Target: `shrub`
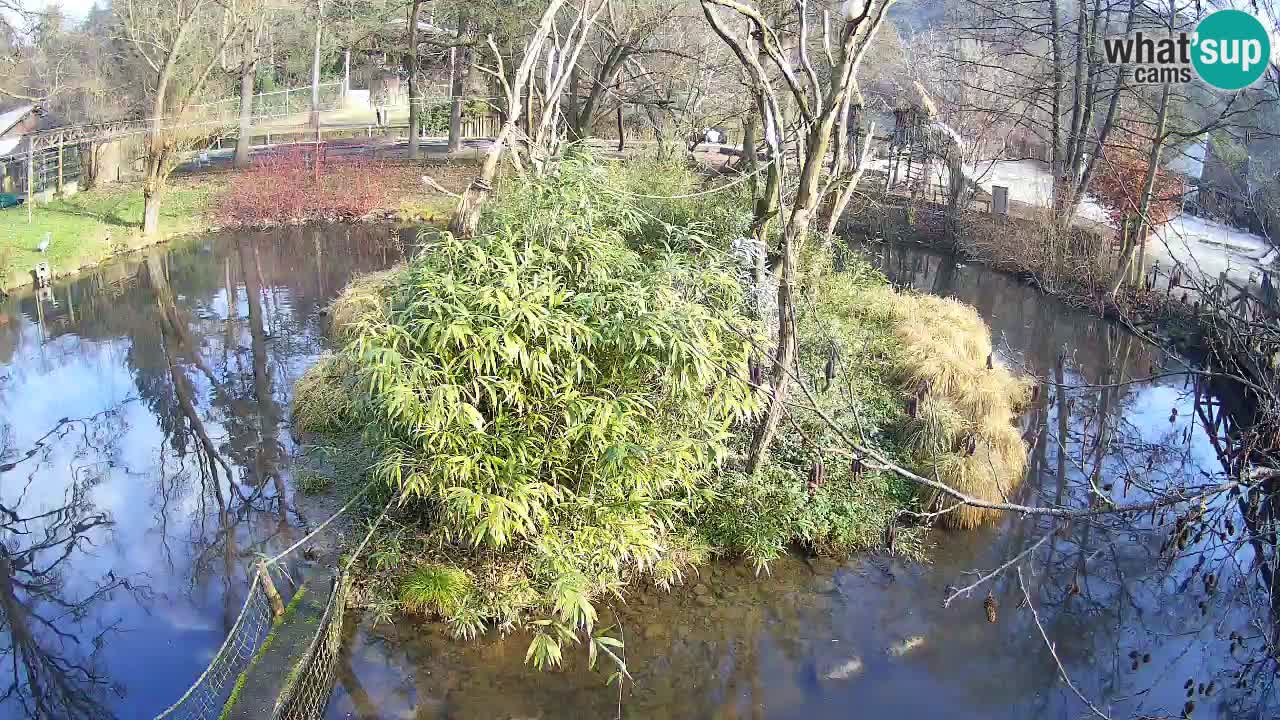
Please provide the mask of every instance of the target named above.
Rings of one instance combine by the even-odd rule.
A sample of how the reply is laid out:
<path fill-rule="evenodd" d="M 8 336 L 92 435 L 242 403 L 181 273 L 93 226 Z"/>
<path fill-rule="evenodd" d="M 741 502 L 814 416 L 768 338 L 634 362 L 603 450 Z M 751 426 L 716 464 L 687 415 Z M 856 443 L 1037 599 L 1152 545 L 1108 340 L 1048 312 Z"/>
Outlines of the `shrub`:
<path fill-rule="evenodd" d="M 363 414 L 380 457 L 374 470 L 407 501 L 431 508 L 440 540 L 470 546 L 474 578 L 497 566 L 514 571 L 508 586 L 533 590 L 534 663 L 555 664 L 560 642 L 594 627 L 594 599 L 642 573 L 670 583 L 699 552 L 675 528 L 683 513 L 690 511 L 729 452 L 732 424 L 749 416 L 759 405 L 745 379 L 750 342 L 730 329 L 726 320 L 741 296 L 727 267 L 694 264 L 665 252 L 645 259 L 627 245 L 643 228 L 635 206 L 600 189 L 609 178 L 590 166 L 567 163 L 556 177 L 515 190 L 485 222 L 483 234 L 464 242 L 447 234 L 429 236 L 420 258 L 398 275 L 385 312 L 367 313 L 351 327 L 350 354 L 357 363 Z M 465 628 L 493 602 L 460 606 L 450 619 Z"/>
<path fill-rule="evenodd" d="M 352 219 L 363 217 L 386 204 L 390 192 L 382 163 L 364 158 L 322 158 L 317 165 L 312 151 L 296 148 L 255 157 L 250 167 L 238 173 L 217 206 L 215 216 L 225 225 L 259 225 L 314 220 Z"/>
<path fill-rule="evenodd" d="M 329 325 L 329 337 L 343 344 L 353 337 L 359 323 L 365 320 L 382 320 L 387 307 L 387 299 L 399 281 L 404 266 L 397 266 L 387 270 L 368 273 L 354 278 L 330 304 L 328 309 Z"/>
<path fill-rule="evenodd" d="M 1026 401 L 1031 386 L 995 361 L 989 329 L 973 308 L 953 300 L 910 293 L 898 293 L 886 288 L 877 293 L 896 315 L 895 334 L 902 348 L 895 361 L 892 376 L 906 397 L 907 410 L 898 432 L 916 470 L 971 496 L 990 501 L 1003 501 L 1021 484 L 1026 464 L 1026 447 L 1014 424 L 1019 410 Z M 995 511 L 964 505 L 955 508 L 956 502 L 938 491 L 921 488 L 922 503 L 935 510 L 948 509 L 938 520 L 946 527 L 968 529 L 999 514 Z"/>

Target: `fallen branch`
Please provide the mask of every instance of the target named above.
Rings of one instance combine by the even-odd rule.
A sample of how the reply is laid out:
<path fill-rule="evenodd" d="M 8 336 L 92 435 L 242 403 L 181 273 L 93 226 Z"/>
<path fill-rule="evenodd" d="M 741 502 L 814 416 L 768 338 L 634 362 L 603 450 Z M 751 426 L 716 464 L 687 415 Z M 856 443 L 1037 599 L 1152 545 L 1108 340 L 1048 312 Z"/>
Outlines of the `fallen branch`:
<path fill-rule="evenodd" d="M 1077 697 L 1089 707 L 1093 714 L 1102 720 L 1111 720 L 1110 716 L 1105 713 L 1090 701 L 1076 686 L 1070 678 L 1056 652 L 1055 646 L 1049 639 L 1027 590 L 1025 585 L 1020 566 L 1017 570 L 1017 575 L 1026 605 L 1030 608 L 1036 625 L 1051 655 L 1057 666 L 1060 676 Z"/>
<path fill-rule="evenodd" d="M 1059 530 L 1055 527 L 1039 540 L 1019 553 L 1003 564 L 990 572 L 982 576 L 970 585 L 956 590 L 946 597 L 942 604 L 944 608 L 949 607 L 950 603 L 959 596 L 976 588 L 988 580 L 996 576 L 1025 557 L 1033 552 Z"/>
<path fill-rule="evenodd" d="M 432 178 L 429 176 L 423 175 L 421 178 L 422 183 L 429 189 L 442 194 L 455 198 L 459 198 L 462 196 L 458 193 L 455 193 L 445 188 Z"/>

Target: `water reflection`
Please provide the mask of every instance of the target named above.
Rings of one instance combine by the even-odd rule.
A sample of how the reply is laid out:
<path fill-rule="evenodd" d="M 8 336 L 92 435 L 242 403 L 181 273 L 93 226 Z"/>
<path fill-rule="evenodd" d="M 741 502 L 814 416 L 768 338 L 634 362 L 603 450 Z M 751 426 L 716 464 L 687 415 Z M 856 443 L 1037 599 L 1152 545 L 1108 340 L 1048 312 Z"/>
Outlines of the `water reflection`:
<path fill-rule="evenodd" d="M 17 295 L 0 306 L 0 626 L 7 692 L 0 693 L 0 718 L 150 718 L 184 691 L 220 645 L 243 600 L 246 566 L 257 554 L 283 548 L 306 522 L 291 499 L 287 410 L 291 384 L 323 349 L 321 307 L 356 272 L 385 268 L 399 257 L 402 238 L 391 230 L 335 227 L 213 236 L 114 264 L 35 294 Z"/>
<path fill-rule="evenodd" d="M 634 681 L 620 693 L 578 661 L 559 673 L 539 673 L 523 665 L 527 637 L 489 637 L 472 644 L 454 642 L 429 624 L 349 628 L 331 718 L 410 718 L 634 717 L 639 718 L 978 718 L 1081 717 L 1092 712 L 1065 684 L 1036 624 L 1037 615 L 1064 668 L 1082 694 L 1112 717 L 1179 717 L 1192 701 L 1196 717 L 1264 717 L 1275 705 L 1269 682 L 1274 664 L 1259 661 L 1257 632 L 1249 629 L 1250 553 L 1205 537 L 1176 557 L 1162 550 L 1177 519 L 1172 511 L 1133 518 L 1101 516 L 1065 523 L 1021 518 L 965 534 L 939 534 L 928 566 L 875 556 L 840 562 L 788 559 L 775 565 L 771 578 L 756 578 L 749 567 L 719 563 L 671 595 L 645 591 L 602 613 L 601 622 L 620 624 Z M 1195 411 L 1205 397 L 1187 375 L 1150 376 L 1178 367 L 1171 359 L 1105 320 L 1072 310 L 1011 279 L 910 247 L 873 246 L 863 249 L 899 284 L 958 298 L 977 307 L 991 326 L 1003 360 L 1045 380 L 1021 420 L 1032 453 L 1027 482 L 1008 493 L 1013 501 L 1084 508 L 1143 500 L 1156 490 L 1203 485 L 1222 473 L 1211 436 Z M 944 598 L 1024 551 L 1023 581 L 1010 572 L 943 607 Z M 1240 572 L 1222 572 L 1212 593 L 1203 586 L 1205 557 L 1236 562 Z M 989 589 L 998 609 L 996 624 L 988 622 L 983 602 Z M 1248 670 L 1249 688 L 1237 688 L 1235 673 Z M 1251 638 L 1242 649 L 1230 636 L 1237 632 Z"/>

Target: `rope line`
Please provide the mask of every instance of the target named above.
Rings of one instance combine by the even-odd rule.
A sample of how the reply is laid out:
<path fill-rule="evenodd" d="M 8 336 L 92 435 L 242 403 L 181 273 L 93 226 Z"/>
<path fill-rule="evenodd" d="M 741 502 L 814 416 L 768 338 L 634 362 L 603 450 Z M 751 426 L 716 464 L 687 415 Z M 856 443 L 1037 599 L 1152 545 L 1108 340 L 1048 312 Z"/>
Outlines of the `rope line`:
<path fill-rule="evenodd" d="M 223 695 L 223 685 L 236 671 L 235 665 L 249 660 L 258 650 L 264 634 L 263 629 L 270 621 L 270 614 L 261 584 L 261 570 L 255 570 L 241 610 L 226 637 L 204 670 L 178 699 L 156 716 L 154 720 L 165 720 L 171 718 L 216 718 L 223 708 L 217 701 Z M 310 541 L 362 498 L 377 481 L 371 479 L 353 495 L 346 503 L 313 530 L 281 552 L 263 561 L 267 564 L 275 564 Z M 364 550 L 392 506 L 389 501 L 341 572 L 338 580 L 344 580 L 347 571 Z M 184 710 L 184 705 L 199 693 L 204 693 L 195 707 Z M 245 630 L 251 616 L 260 622 L 255 631 Z M 219 677 L 211 680 L 216 673 Z"/>
<path fill-rule="evenodd" d="M 766 170 L 772 165 L 772 161 L 764 164 L 756 170 L 728 183 L 710 189 L 689 194 L 670 196 L 649 195 L 617 189 L 610 189 L 611 193 L 633 197 L 658 200 L 669 200 L 688 199 L 716 193 L 723 191 L 740 184 Z"/>
<path fill-rule="evenodd" d="M 388 503 L 369 530 L 364 539 L 349 559 L 343 569 L 344 574 L 349 571 L 354 562 L 361 554 L 369 542 L 391 508 L 392 502 Z"/>
<path fill-rule="evenodd" d="M 346 511 L 372 487 L 376 480 L 372 480 L 367 483 L 342 507 L 312 531 L 278 554 L 265 560 L 269 564 L 274 564 L 307 542 Z"/>
<path fill-rule="evenodd" d="M 251 584 L 240 613 L 224 641 L 205 670 L 192 684 L 184 694 L 162 712 L 156 716 L 155 720 L 162 720 L 170 716 L 200 688 L 202 684 L 214 669 L 218 662 L 225 654 L 243 624 L 251 606 L 260 582 L 259 574 L 255 571 Z"/>

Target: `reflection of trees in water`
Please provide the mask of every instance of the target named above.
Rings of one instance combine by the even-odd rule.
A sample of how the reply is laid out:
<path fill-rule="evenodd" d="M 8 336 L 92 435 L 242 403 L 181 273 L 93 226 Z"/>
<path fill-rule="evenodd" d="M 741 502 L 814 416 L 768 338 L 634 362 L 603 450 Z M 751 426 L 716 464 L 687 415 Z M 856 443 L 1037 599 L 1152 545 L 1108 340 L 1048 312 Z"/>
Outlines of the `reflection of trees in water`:
<path fill-rule="evenodd" d="M 1280 478 L 1262 480 L 1247 492 L 1135 517 L 1100 516 L 1079 520 L 1060 530 L 1028 566 L 1035 571 L 1029 590 L 1065 663 L 1092 695 L 1138 711 L 1180 715 L 1186 698 L 1181 682 L 1194 677 L 1191 697 L 1203 707 L 1220 705 L 1234 716 L 1260 716 L 1277 701 L 1273 694 L 1280 581 L 1276 577 L 1276 512 L 1271 497 Z M 1140 398 L 1162 366 L 1158 353 L 1113 323 L 1072 311 L 1005 277 L 979 269 L 958 269 L 952 259 L 888 244 L 878 249 L 884 271 L 898 283 L 955 296 L 980 308 L 997 335 L 1005 336 L 1028 372 L 1047 380 L 1028 413 L 1028 439 L 1033 447 L 1024 502 L 1080 508 L 1161 497 L 1240 477 L 1246 461 L 1259 459 L 1250 433 L 1223 421 L 1222 401 L 1239 389 L 1205 388 L 1185 376 L 1186 385 Z M 975 567 L 994 567 L 1043 536 L 1046 526 L 1022 520 L 999 540 L 1000 552 L 973 561 Z M 1022 596 L 1009 575 L 994 582 L 1005 601 Z M 1148 398 L 1171 398 L 1167 422 Z M 1169 676 L 1160 680 L 1144 660 L 1149 655 Z M 1219 692 L 1205 697 L 1198 690 L 1212 681 Z M 1061 366 L 1055 359 L 1065 346 L 1067 355 Z M 1025 651 L 1043 657 L 1045 650 L 1028 647 Z"/>
<path fill-rule="evenodd" d="M 98 543 L 112 521 L 94 510 L 86 497 L 93 487 L 144 475 L 153 483 L 155 500 L 150 508 L 136 507 L 120 522 L 147 524 L 172 575 L 195 596 L 220 581 L 224 625 L 231 623 L 238 608 L 244 561 L 254 548 L 294 532 L 282 468 L 288 456 L 279 431 L 293 375 L 304 368 L 299 361 L 319 352 L 317 308 L 357 270 L 382 269 L 399 252 L 383 238 L 358 231 L 352 236 L 339 228 L 325 233 L 322 253 L 318 235 L 310 229 L 240 236 L 239 241 L 192 242 L 55 285 L 57 307 L 20 295 L 0 305 L 0 335 L 20 339 L 38 315 L 44 322 L 45 347 L 8 342 L 11 363 L 0 374 L 46 373 L 60 365 L 98 366 L 102 346 L 118 348 L 116 355 L 162 437 L 153 462 L 142 472 L 118 464 L 93 466 L 94 477 L 62 478 L 45 459 L 72 456 L 87 462 L 112 459 L 109 443 L 130 432 L 119 413 L 73 423 L 50 436 L 29 457 L 25 448 L 5 454 L 8 427 L 0 420 L 0 492 L 17 490 L 9 479 L 22 472 L 45 486 L 66 483 L 68 507 L 54 513 L 65 530 L 67 553 L 57 562 L 57 586 L 36 585 L 24 575 L 27 537 L 9 531 L 9 525 L 25 518 L 9 496 L 0 496 L 0 515 L 8 503 L 19 514 L 5 517 L 0 559 L 13 558 L 3 594 L 4 632 L 16 632 L 11 651 L 19 668 L 34 660 L 33 670 L 19 669 L 8 695 L 13 700 L 60 693 L 74 685 L 85 690 L 87 701 L 70 698 L 32 705 L 32 717 L 105 717 L 111 688 L 93 660 L 110 641 L 111 602 L 147 601 L 149 594 L 118 592 L 138 586 L 112 577 L 92 584 L 76 571 L 89 539 Z M 0 386 L 11 402 L 22 403 L 22 382 Z M 87 591 L 67 594 L 63 575 Z M 58 619 L 58 634 L 33 616 Z M 25 642 L 27 626 L 36 628 L 36 645 Z M 38 597 L 24 590 L 23 583 L 38 588 Z"/>
<path fill-rule="evenodd" d="M 8 670 L 8 680 L 1 682 L 0 706 L 16 707 L 30 717 L 76 720 L 112 717 L 106 706 L 107 694 L 118 691 L 98 663 L 98 651 L 118 629 L 117 624 L 96 619 L 96 607 L 121 589 L 135 597 L 145 597 L 148 589 L 110 571 L 96 579 L 78 577 L 73 584 L 66 581 L 78 558 L 104 540 L 114 520 L 91 503 L 89 493 L 101 481 L 101 464 L 74 468 L 62 501 L 54 507 L 30 507 L 29 483 L 36 481 L 46 447 L 66 438 L 79 439 L 81 451 L 90 448 L 99 453 L 109 453 L 123 431 L 116 408 L 85 419 L 65 419 L 38 440 L 32 449 L 20 450 L 9 445 L 11 435 L 6 424 L 0 423 L 0 483 L 10 491 L 0 497 L 0 634 L 0 664 Z M 17 478 L 27 472 L 26 487 Z"/>

